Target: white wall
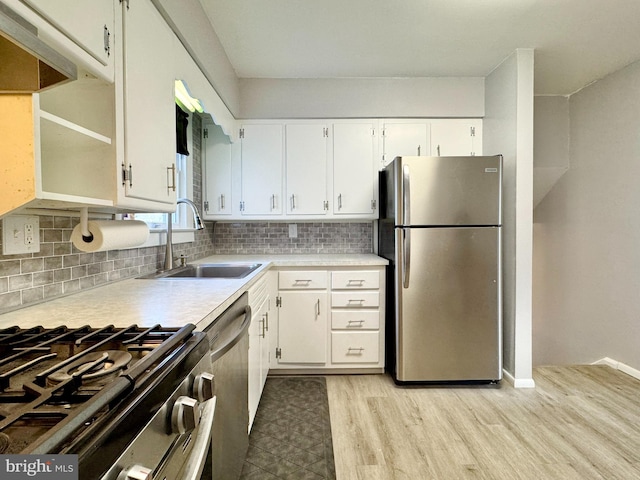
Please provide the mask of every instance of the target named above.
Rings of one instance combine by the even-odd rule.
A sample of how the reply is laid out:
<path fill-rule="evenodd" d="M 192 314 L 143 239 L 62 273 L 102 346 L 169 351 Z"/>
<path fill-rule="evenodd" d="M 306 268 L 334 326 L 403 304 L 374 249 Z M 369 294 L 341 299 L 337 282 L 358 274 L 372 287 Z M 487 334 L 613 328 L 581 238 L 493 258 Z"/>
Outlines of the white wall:
<path fill-rule="evenodd" d="M 640 61 L 587 87 L 570 97 L 570 168 L 538 206 L 535 211 L 534 364 L 561 364 L 590 363 L 607 356 L 636 369 L 640 369 Z"/>
<path fill-rule="evenodd" d="M 541 96 L 534 99 L 534 209 L 569 168 L 569 96 Z"/>
<path fill-rule="evenodd" d="M 188 52 L 194 59 L 229 111 L 237 118 L 240 110 L 239 89 L 237 76 L 217 36 L 210 23 L 202 6 L 198 0 L 152 0 L 155 5 L 172 28 Z"/>
<path fill-rule="evenodd" d="M 502 154 L 504 158 L 503 175 L 503 288 L 504 295 L 503 308 L 503 354 L 504 368 L 517 387 L 532 387 L 534 383 L 532 377 L 531 330 L 532 247 L 533 175 L 533 49 L 518 49 L 487 77 L 485 83 L 485 118 L 483 124 L 483 152 L 488 155 Z"/>
<path fill-rule="evenodd" d="M 482 117 L 484 113 L 484 77 L 444 77 L 440 78 L 358 78 L 326 79 L 240 79 L 241 118 L 365 118 L 388 117 Z"/>

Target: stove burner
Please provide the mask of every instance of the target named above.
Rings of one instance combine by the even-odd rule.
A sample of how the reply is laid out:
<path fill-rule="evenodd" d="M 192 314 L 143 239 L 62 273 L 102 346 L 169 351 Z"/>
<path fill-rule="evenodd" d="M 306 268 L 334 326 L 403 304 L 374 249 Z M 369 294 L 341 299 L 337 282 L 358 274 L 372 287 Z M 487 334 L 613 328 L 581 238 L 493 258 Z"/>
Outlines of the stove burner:
<path fill-rule="evenodd" d="M 47 384 L 51 386 L 68 380 L 74 377 L 80 377 L 83 383 L 86 383 L 103 379 L 108 376 L 118 373 L 128 365 L 132 359 L 132 355 L 125 351 L 113 350 L 107 351 L 97 351 L 83 356 L 83 357 L 61 369 L 51 374 L 47 378 Z"/>
<path fill-rule="evenodd" d="M 1 454 L 7 451 L 11 443 L 10 438 L 9 436 L 5 434 L 0 432 L 0 454 Z"/>

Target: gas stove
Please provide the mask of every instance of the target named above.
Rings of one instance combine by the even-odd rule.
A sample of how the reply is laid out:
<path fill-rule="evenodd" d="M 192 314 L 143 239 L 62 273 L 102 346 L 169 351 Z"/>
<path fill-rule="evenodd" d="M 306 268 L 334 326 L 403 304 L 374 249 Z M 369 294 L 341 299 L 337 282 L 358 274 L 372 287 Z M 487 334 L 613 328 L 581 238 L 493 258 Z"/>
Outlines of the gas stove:
<path fill-rule="evenodd" d="M 155 414 L 164 409 L 169 411 L 162 420 L 169 445 L 196 429 L 199 418 L 197 407 L 192 404 L 191 427 L 181 428 L 175 433 L 171 427 L 171 405 L 167 406 L 167 401 L 179 393 L 188 396 L 197 388 L 201 395 L 200 402 L 204 402 L 213 396 L 210 378 L 201 376 L 206 371 L 209 347 L 206 335 L 195 331 L 195 326 L 190 325 L 180 328 L 164 328 L 158 325 L 148 329 L 133 325 L 125 328 L 110 326 L 102 328 L 37 327 L 28 329 L 13 327 L 0 330 L 0 454 L 78 454 L 80 478 L 98 479 L 113 469 L 122 453 Z M 109 475 L 114 478 L 128 478 L 116 472 Z"/>

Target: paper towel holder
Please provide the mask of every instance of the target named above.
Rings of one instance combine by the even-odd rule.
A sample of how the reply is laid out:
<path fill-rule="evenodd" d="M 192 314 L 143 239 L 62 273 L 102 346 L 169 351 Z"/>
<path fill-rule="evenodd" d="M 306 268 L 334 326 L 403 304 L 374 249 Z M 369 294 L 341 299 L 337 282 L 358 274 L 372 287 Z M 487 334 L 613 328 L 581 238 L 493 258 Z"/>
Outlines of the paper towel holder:
<path fill-rule="evenodd" d="M 92 233 L 89 231 L 88 224 L 88 207 L 81 207 L 80 212 L 80 224 L 82 237 L 83 241 L 88 243 L 92 242 L 94 238 Z"/>

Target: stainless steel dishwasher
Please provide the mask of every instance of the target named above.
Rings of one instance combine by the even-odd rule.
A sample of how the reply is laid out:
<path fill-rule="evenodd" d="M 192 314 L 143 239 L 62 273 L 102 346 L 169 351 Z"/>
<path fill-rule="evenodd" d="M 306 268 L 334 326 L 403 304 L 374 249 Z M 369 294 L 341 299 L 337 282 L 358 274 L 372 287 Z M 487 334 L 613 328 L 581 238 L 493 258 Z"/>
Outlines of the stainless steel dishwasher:
<path fill-rule="evenodd" d="M 248 349 L 249 345 L 248 330 L 251 320 L 251 310 L 248 304 L 248 294 L 245 293 L 223 312 L 205 332 L 209 340 L 216 403 L 215 420 L 213 424 L 211 441 L 212 447 L 201 480 L 232 480 L 240 477 L 248 446 Z"/>

